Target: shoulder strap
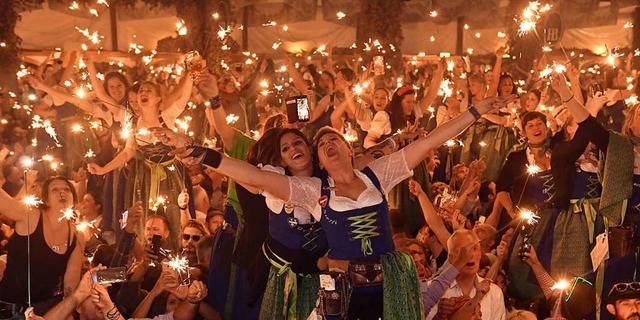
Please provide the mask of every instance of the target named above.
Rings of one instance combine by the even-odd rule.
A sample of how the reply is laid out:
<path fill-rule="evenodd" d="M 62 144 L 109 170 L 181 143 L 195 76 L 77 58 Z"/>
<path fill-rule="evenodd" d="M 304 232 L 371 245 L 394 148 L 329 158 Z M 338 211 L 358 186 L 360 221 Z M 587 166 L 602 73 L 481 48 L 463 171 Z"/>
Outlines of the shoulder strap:
<path fill-rule="evenodd" d="M 369 178 L 374 185 L 380 192 L 382 195 L 384 199 L 385 195 L 385 194 L 381 187 L 381 185 L 377 177 L 371 169 L 367 166 L 362 170 L 360 171 L 364 174 Z"/>

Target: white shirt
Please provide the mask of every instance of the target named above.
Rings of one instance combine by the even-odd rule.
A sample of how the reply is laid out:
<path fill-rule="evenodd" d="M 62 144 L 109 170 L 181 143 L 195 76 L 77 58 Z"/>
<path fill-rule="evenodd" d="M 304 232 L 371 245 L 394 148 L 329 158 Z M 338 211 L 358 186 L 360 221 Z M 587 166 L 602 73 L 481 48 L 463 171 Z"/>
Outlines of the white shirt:
<path fill-rule="evenodd" d="M 481 311 L 483 320 L 504 320 L 506 316 L 506 313 L 503 294 L 500 288 L 496 284 L 491 284 L 489 292 L 484 296 L 480 303 Z M 455 279 L 450 285 L 441 298 L 446 298 L 459 297 L 464 294 Z M 427 317 L 427 320 L 433 319 L 437 313 L 438 308 L 436 304 L 430 311 Z M 475 287 L 473 287 L 470 293 L 471 298 L 477 293 Z M 476 275 L 478 284 L 484 279 Z"/>
<path fill-rule="evenodd" d="M 288 176 L 290 192 L 290 199 L 286 202 L 301 207 L 312 214 L 316 221 L 320 221 L 322 212 L 322 208 L 320 202 L 322 183 L 320 179 L 315 177 L 306 177 Z M 378 179 L 385 196 L 396 185 L 405 179 L 413 175 L 413 171 L 408 168 L 405 158 L 404 153 L 405 148 L 390 155 L 384 156 L 371 162 L 368 166 Z M 355 209 L 368 207 L 383 202 L 383 196 L 370 179 L 363 173 L 358 170 L 354 170 L 355 175 L 364 182 L 367 188 L 359 195 L 357 201 L 350 198 L 336 195 L 334 190 L 330 191 L 329 207 L 335 211 L 342 212 Z M 334 181 L 328 177 L 328 183 L 330 187 L 334 187 Z"/>

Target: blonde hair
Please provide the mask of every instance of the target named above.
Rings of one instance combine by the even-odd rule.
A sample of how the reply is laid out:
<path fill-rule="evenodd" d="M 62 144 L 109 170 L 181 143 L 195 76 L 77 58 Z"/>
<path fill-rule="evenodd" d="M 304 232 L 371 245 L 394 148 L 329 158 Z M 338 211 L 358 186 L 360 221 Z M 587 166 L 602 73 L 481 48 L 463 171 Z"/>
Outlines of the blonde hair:
<path fill-rule="evenodd" d="M 628 110 L 624 120 L 621 132 L 624 135 L 630 137 L 634 136 L 632 131 L 632 127 L 635 116 L 638 111 L 640 104 L 636 103 L 628 108 Z"/>
<path fill-rule="evenodd" d="M 466 229 L 458 229 L 451 235 L 447 241 L 447 250 L 449 254 L 450 254 L 455 251 L 454 242 L 456 239 L 465 236 L 470 236 L 473 240 L 474 242 L 478 242 L 480 241 L 477 235 L 474 231 Z"/>
<path fill-rule="evenodd" d="M 537 318 L 535 314 L 529 311 L 523 310 L 515 310 L 506 315 L 505 320 L 536 320 Z"/>

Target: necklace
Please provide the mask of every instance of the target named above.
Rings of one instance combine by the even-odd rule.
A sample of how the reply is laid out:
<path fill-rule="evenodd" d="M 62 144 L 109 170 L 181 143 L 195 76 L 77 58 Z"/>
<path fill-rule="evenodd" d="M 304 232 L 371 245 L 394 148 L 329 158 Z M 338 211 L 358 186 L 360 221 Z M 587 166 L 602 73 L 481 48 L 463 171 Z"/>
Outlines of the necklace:
<path fill-rule="evenodd" d="M 67 246 L 67 242 L 60 244 L 55 244 L 51 246 L 51 248 L 54 252 L 58 253 L 61 249 L 62 248 L 66 248 Z"/>

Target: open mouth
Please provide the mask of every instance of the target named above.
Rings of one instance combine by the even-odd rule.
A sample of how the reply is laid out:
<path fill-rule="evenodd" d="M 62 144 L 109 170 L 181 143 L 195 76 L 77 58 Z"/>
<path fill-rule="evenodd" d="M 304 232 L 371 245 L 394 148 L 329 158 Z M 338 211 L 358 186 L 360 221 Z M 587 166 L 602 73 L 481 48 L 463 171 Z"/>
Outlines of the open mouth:
<path fill-rule="evenodd" d="M 475 262 L 471 261 L 473 262 L 469 262 L 465 264 L 466 267 L 471 268 L 475 266 Z"/>
<path fill-rule="evenodd" d="M 337 150 L 332 146 L 328 146 L 325 150 L 325 155 L 326 153 L 327 157 L 332 157 L 337 154 Z"/>
<path fill-rule="evenodd" d="M 295 153 L 291 158 L 294 160 L 301 158 L 303 156 L 302 153 Z"/>
<path fill-rule="evenodd" d="M 149 98 L 147 97 L 141 97 L 140 100 L 142 103 L 147 103 L 149 100 Z"/>
<path fill-rule="evenodd" d="M 539 132 L 535 132 L 534 135 L 536 137 L 543 135 L 542 134 L 542 133 L 540 130 Z"/>

